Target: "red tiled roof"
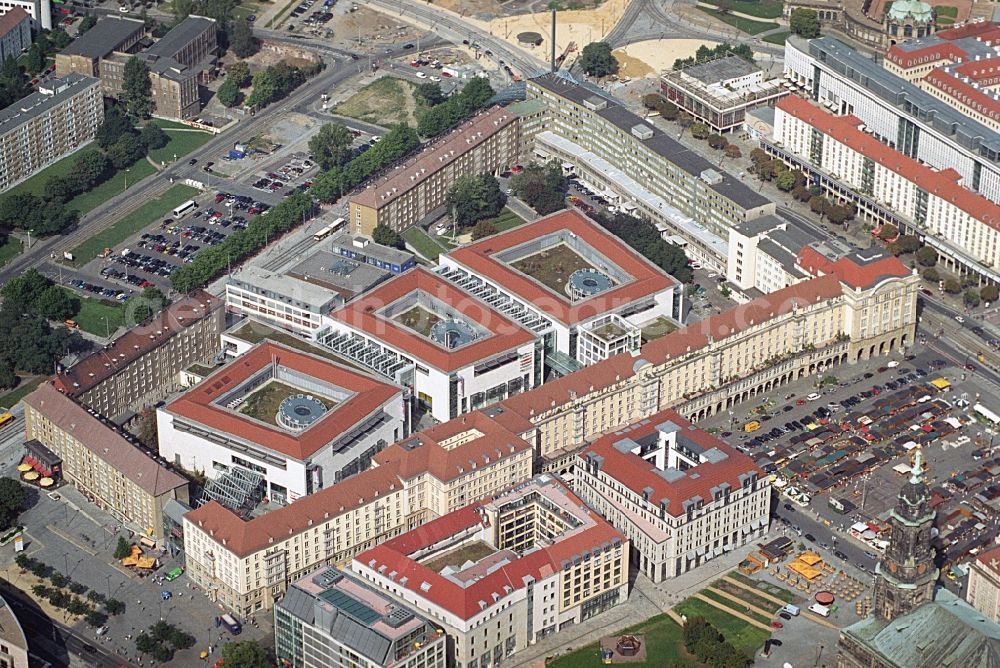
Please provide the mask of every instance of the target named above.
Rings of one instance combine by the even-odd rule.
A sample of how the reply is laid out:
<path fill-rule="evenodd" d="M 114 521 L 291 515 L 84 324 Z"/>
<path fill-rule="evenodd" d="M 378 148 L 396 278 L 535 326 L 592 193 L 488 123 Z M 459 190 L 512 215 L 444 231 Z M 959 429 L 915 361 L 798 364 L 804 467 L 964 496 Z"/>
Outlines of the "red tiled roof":
<path fill-rule="evenodd" d="M 187 486 L 187 480 L 161 465 L 154 459 L 124 437 L 111 423 L 101 420 L 49 382 L 45 382 L 22 401 L 49 420 L 59 429 L 67 433 L 100 458 L 152 496 L 157 497 L 177 488 Z"/>
<path fill-rule="evenodd" d="M 15 28 L 23 21 L 31 17 L 22 7 L 13 7 L 0 16 L 0 37 L 5 36 Z"/>
<path fill-rule="evenodd" d="M 445 280 L 423 268 L 418 267 L 383 283 L 371 291 L 331 313 L 332 317 L 420 361 L 446 373 L 474 364 L 533 341 L 534 337 L 530 332 L 481 301 Z M 465 317 L 489 330 L 491 335 L 452 350 L 437 345 L 428 338 L 377 314 L 380 309 L 416 290 L 421 290 L 452 308 Z"/>
<path fill-rule="evenodd" d="M 1000 120 L 1000 102 L 964 80 L 955 73 L 942 69 L 934 69 L 923 79 L 927 84 L 937 89 L 956 102 L 965 106 L 972 110 L 981 114 L 992 120 Z M 994 84 L 985 83 L 982 85 L 987 86 L 995 85 L 1000 78 L 994 76 Z M 977 65 L 980 63 L 971 63 Z"/>
<path fill-rule="evenodd" d="M 479 602 L 494 606 L 494 593 L 500 601 L 507 596 L 506 586 L 513 592 L 525 587 L 524 578 L 530 576 L 537 581 L 561 570 L 563 560 L 571 560 L 576 556 L 617 539 L 624 545 L 627 541 L 618 531 L 590 509 L 571 492 L 563 487 L 564 494 L 595 522 L 592 526 L 518 558 L 463 586 L 412 559 L 409 555 L 482 523 L 478 508 L 490 500 L 485 499 L 423 525 L 355 557 L 355 563 L 379 570 L 382 565 L 386 575 L 395 571 L 394 582 L 465 620 L 483 612 Z"/>
<path fill-rule="evenodd" d="M 196 386 L 167 405 L 165 410 L 178 416 L 192 420 L 221 433 L 230 434 L 301 460 L 307 458 L 367 417 L 378 411 L 401 392 L 400 388 L 321 358 L 269 341 L 263 341 L 241 356 L 212 374 Z M 222 395 L 271 364 L 273 359 L 282 366 L 331 383 L 354 393 L 352 397 L 337 405 L 309 428 L 297 434 L 251 419 L 213 403 Z"/>
<path fill-rule="evenodd" d="M 506 429 L 479 410 L 458 417 L 418 433 L 376 454 L 373 460 L 380 465 L 395 465 L 399 477 L 405 480 L 427 473 L 442 481 L 451 481 L 478 467 L 484 467 L 515 453 L 532 449 L 531 445 Z M 455 435 L 475 429 L 484 435 L 459 446 L 447 449 L 439 444 Z"/>
<path fill-rule="evenodd" d="M 666 410 L 646 418 L 641 426 L 629 430 L 606 435 L 581 451 L 578 456 L 584 462 L 591 453 L 603 457 L 602 470 L 633 491 L 641 495 L 647 487 L 653 490 L 649 500 L 656 505 L 662 499 L 669 499 L 668 512 L 676 517 L 684 513 L 683 502 L 699 495 L 707 503 L 713 499 L 712 488 L 727 482 L 734 491 L 742 487 L 739 476 L 750 473 L 763 474 L 752 459 L 707 432 L 696 428 L 673 410 Z M 684 436 L 707 450 L 715 448 L 728 455 L 722 461 L 700 463 L 683 477 L 673 482 L 669 482 L 659 475 L 654 465 L 635 454 L 621 452 L 614 447 L 615 442 L 628 438 L 636 440 L 656 432 L 658 425 L 670 420 L 680 427 Z"/>
<path fill-rule="evenodd" d="M 402 485 L 392 466 L 381 466 L 345 479 L 282 508 L 246 521 L 214 500 L 186 514 L 186 519 L 206 532 L 216 541 L 239 557 L 245 557 L 266 547 L 274 541 L 281 541 L 306 529 L 352 509 L 358 508 L 378 497 L 400 490 Z"/>
<path fill-rule="evenodd" d="M 394 168 L 384 178 L 373 182 L 363 190 L 350 198 L 350 203 L 377 209 L 387 205 L 423 182 L 436 172 L 446 168 L 516 120 L 515 115 L 501 107 L 493 107 L 467 121 L 437 141 L 426 147 L 411 161 Z"/>
<path fill-rule="evenodd" d="M 502 405 L 521 415 L 529 418 L 569 401 L 575 396 L 582 396 L 592 391 L 603 389 L 625 381 L 635 373 L 636 363 L 641 359 L 657 365 L 705 347 L 712 340 L 718 340 L 801 307 L 842 296 L 839 279 L 831 275 L 802 282 L 768 294 L 643 344 L 638 358 L 626 353 L 611 357 L 577 372 L 549 382 L 529 391 L 503 400 Z"/>
<path fill-rule="evenodd" d="M 943 60 L 958 62 L 969 59 L 968 52 L 955 42 L 962 39 L 973 38 L 990 46 L 1000 40 L 1000 26 L 990 22 L 978 22 L 936 32 L 933 37 L 927 39 L 927 44 L 920 48 L 904 48 L 899 45 L 893 45 L 886 53 L 887 59 L 905 68 L 909 68 L 921 64 Z M 919 61 L 929 58 L 922 63 Z"/>
<path fill-rule="evenodd" d="M 162 345 L 177 333 L 198 322 L 223 306 L 220 300 L 206 292 L 200 290 L 174 303 L 147 323 L 130 329 L 103 349 L 86 357 L 71 367 L 56 374 L 54 381 L 57 387 L 71 396 L 79 396 L 111 377 L 140 357 Z"/>
<path fill-rule="evenodd" d="M 604 230 L 574 209 L 568 209 L 550 215 L 532 223 L 519 226 L 509 231 L 451 251 L 448 256 L 477 275 L 488 279 L 567 325 L 583 321 L 669 288 L 675 281 L 610 233 Z M 616 264 L 635 280 L 586 300 L 572 303 L 566 295 L 559 295 L 527 276 L 494 258 L 495 254 L 529 241 L 562 230 L 570 231 Z"/>
<path fill-rule="evenodd" d="M 905 277 L 911 273 L 897 257 L 889 255 L 865 264 L 860 264 L 849 256 L 842 257 L 835 261 L 831 261 L 810 246 L 805 246 L 800 250 L 797 261 L 802 268 L 814 275 L 834 274 L 843 282 L 855 288 L 868 289 L 885 277 Z"/>
<path fill-rule="evenodd" d="M 961 176 L 953 168 L 937 171 L 887 146 L 859 129 L 862 123 L 856 116 L 835 116 L 796 96 L 789 96 L 781 100 L 776 107 L 828 135 L 837 141 L 871 159 L 880 165 L 900 175 L 926 191 L 952 204 L 985 224 L 1000 230 L 1000 206 L 960 185 Z"/>

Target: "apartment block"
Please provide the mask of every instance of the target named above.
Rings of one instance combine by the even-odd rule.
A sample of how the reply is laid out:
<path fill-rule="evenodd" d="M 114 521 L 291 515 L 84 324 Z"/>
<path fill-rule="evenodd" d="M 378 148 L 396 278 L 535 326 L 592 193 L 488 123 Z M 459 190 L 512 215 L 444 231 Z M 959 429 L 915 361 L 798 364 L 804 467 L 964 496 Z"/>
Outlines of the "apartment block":
<path fill-rule="evenodd" d="M 966 601 L 982 614 L 995 622 L 1000 622 L 1000 547 L 996 547 L 978 554 L 970 565 L 968 577 L 968 584 L 965 597 Z"/>
<path fill-rule="evenodd" d="M 325 566 L 296 581 L 274 609 L 275 629 L 275 651 L 280 664 L 289 668 L 448 668 L 447 638 L 433 623 L 349 573 Z"/>
<path fill-rule="evenodd" d="M 17 58 L 31 46 L 33 36 L 31 16 L 21 7 L 13 7 L 0 15 L 0 63 L 10 58 Z"/>
<path fill-rule="evenodd" d="M 0 14 L 6 13 L 15 8 L 19 8 L 26 12 L 33 20 L 38 27 L 45 30 L 51 30 L 53 26 L 52 21 L 52 6 L 49 0 L 0 0 Z"/>
<path fill-rule="evenodd" d="M 0 191 L 6 190 L 91 141 L 103 120 L 103 101 L 99 80 L 86 76 L 71 74 L 60 79 L 54 79 L 39 85 L 38 91 L 0 111 Z"/>
<path fill-rule="evenodd" d="M 953 102 L 939 98 L 915 83 L 893 73 L 839 40 L 829 37 L 807 40 L 792 36 L 785 44 L 785 77 L 815 101 L 838 115 L 852 115 L 865 125 L 867 134 L 906 156 L 939 170 L 955 170 L 963 186 L 995 202 L 1000 202 L 1000 134 L 966 113 Z"/>
<path fill-rule="evenodd" d="M 916 234 L 937 250 L 945 265 L 951 268 L 982 275 L 991 281 L 1000 282 L 1000 205 L 964 186 L 964 179 L 956 169 L 936 169 L 887 146 L 873 137 L 860 119 L 854 116 L 836 116 L 798 97 L 790 97 L 780 102 L 775 111 L 774 144 L 767 148 L 790 164 L 801 165 L 831 196 L 855 202 L 862 217 L 879 225 L 890 221 L 907 233 Z"/>
<path fill-rule="evenodd" d="M 220 351 L 220 336 L 224 328 L 225 314 L 221 301 L 204 291 L 199 291 L 171 305 L 148 322 L 129 330 L 102 349 L 89 355 L 70 367 L 58 369 L 54 381 L 58 389 L 105 417 L 116 419 L 138 411 L 180 388 L 180 372 L 195 363 L 212 360 Z"/>
<path fill-rule="evenodd" d="M 663 96 L 716 132 L 721 133 L 737 130 L 743 127 L 747 110 L 774 105 L 776 101 L 790 93 L 777 79 L 765 80 L 763 71 L 753 63 L 735 55 L 729 55 L 722 58 L 690 66 L 680 70 L 668 70 L 663 73 L 660 84 Z"/>
<path fill-rule="evenodd" d="M 692 253 L 714 269 L 723 270 L 726 256 L 725 237 L 729 227 L 776 211 L 774 203 L 734 177 L 717 170 L 716 166 L 628 110 L 600 88 L 577 82 L 565 75 L 547 74 L 527 81 L 527 100 L 541 100 L 547 111 L 545 115 L 524 123 L 521 134 L 534 137 L 533 157 L 539 161 L 558 160 L 568 173 L 572 173 L 629 212 L 656 223 L 661 223 L 686 240 Z"/>
<path fill-rule="evenodd" d="M 106 420 L 83 407 L 51 383 L 45 382 L 24 399 L 26 438 L 37 440 L 62 459 L 62 475 L 82 492 L 87 498 L 135 531 L 156 542 L 162 541 L 164 532 L 163 508 L 171 499 L 189 504 L 188 481 L 157 462 L 154 454 L 146 451 Z"/>
<path fill-rule="evenodd" d="M 349 233 L 370 236 L 377 225 L 384 225 L 398 232 L 402 232 L 445 204 L 448 192 L 457 178 L 488 173 L 498 173 L 516 162 L 518 157 L 518 118 L 499 107 L 493 107 L 472 118 L 422 150 L 417 156 L 393 169 L 384 177 L 371 183 L 363 190 L 352 195 L 349 201 Z"/>
<path fill-rule="evenodd" d="M 56 75 L 62 78 L 72 73 L 101 78 L 100 61 L 115 52 L 130 54 L 135 53 L 140 47 L 140 42 L 144 35 L 144 21 L 113 15 L 107 15 L 102 18 L 88 31 L 75 39 L 64 49 L 56 55 Z"/>
<path fill-rule="evenodd" d="M 217 24 L 215 19 L 193 15 L 189 15 L 152 46 L 147 49 L 144 53 L 156 60 L 167 59 L 175 61 L 185 68 L 189 68 L 201 72 L 206 72 L 213 67 L 218 50 L 217 33 Z"/>
<path fill-rule="evenodd" d="M 107 97 L 117 98 L 121 93 L 124 82 L 125 66 L 131 58 L 138 57 L 147 65 L 151 87 L 151 94 L 154 104 L 153 115 L 179 119 L 193 118 L 201 110 L 198 90 L 199 70 L 184 65 L 173 59 L 154 56 L 147 51 L 136 54 L 113 53 L 100 60 L 101 81 L 104 93 Z"/>
<path fill-rule="evenodd" d="M 385 592 L 435 619 L 452 641 L 454 668 L 486 668 L 504 663 L 519 651 L 552 634 L 585 621 L 627 600 L 629 590 L 628 579 L 629 541 L 551 475 L 541 475 L 495 497 L 476 502 L 358 555 L 351 563 L 352 571 Z"/>
<path fill-rule="evenodd" d="M 769 521 L 771 492 L 770 485 L 751 458 L 710 434 L 697 428 L 670 409 L 600 438 L 580 452 L 574 473 L 574 491 L 630 540 L 633 564 L 655 583 L 683 574 L 717 557 L 760 539 L 766 534 Z"/>

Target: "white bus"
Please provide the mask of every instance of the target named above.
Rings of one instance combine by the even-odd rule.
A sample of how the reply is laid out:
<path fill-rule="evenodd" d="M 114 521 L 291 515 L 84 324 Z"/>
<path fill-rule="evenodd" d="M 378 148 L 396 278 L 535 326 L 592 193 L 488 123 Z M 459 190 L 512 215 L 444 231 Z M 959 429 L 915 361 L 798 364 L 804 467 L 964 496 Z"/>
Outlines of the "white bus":
<path fill-rule="evenodd" d="M 198 204 L 194 200 L 190 200 L 175 208 L 172 212 L 175 219 L 183 217 L 198 207 Z"/>
<path fill-rule="evenodd" d="M 341 217 L 337 219 L 331 224 L 326 226 L 314 234 L 314 241 L 320 241 L 328 237 L 335 232 L 340 230 L 346 223 L 346 219 Z"/>

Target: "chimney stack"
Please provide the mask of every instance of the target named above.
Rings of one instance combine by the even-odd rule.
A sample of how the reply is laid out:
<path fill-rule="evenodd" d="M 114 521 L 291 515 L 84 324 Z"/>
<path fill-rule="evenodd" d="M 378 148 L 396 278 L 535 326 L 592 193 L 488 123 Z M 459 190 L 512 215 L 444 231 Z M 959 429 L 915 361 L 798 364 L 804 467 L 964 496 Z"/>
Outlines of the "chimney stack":
<path fill-rule="evenodd" d="M 557 71 L 556 60 L 556 9 L 552 9 L 551 32 L 551 70 L 553 73 Z"/>

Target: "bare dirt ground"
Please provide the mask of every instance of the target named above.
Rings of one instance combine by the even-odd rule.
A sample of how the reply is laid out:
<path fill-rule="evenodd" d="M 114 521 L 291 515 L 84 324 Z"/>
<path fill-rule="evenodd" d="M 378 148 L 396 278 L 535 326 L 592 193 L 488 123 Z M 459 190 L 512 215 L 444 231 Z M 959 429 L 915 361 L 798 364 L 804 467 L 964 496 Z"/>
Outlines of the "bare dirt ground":
<path fill-rule="evenodd" d="M 381 13 L 364 6 L 353 12 L 348 11 L 349 3 L 338 3 L 334 12 L 334 18 L 323 27 L 333 31 L 333 36 L 329 40 L 332 46 L 373 53 L 381 50 L 389 45 L 411 40 L 416 41 L 423 31 L 390 15 Z"/>
<path fill-rule="evenodd" d="M 619 74 L 634 78 L 648 76 L 657 76 L 663 70 L 672 68 L 675 61 L 679 58 L 686 58 L 694 55 L 700 46 L 715 47 L 715 42 L 693 39 L 666 39 L 636 42 L 614 52 L 615 56 L 619 58 L 622 69 Z"/>

